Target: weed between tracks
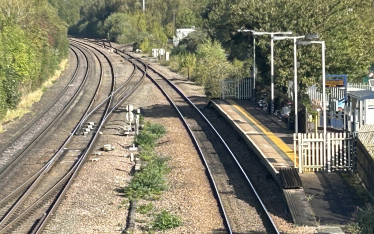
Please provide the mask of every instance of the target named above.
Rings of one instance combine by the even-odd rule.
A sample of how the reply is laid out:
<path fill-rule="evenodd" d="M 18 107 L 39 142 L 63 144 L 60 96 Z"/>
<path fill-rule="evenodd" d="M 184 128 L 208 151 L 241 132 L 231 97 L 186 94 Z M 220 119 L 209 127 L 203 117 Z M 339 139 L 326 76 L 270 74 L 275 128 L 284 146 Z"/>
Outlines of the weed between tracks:
<path fill-rule="evenodd" d="M 123 190 L 124 195 L 130 200 L 152 200 L 157 199 L 161 196 L 162 192 L 168 189 L 166 176 L 170 171 L 168 164 L 170 158 L 157 154 L 154 150 L 157 140 L 161 138 L 167 132 L 164 126 L 147 122 L 144 126 L 143 130 L 135 137 L 135 142 L 141 151 L 139 156 L 143 163 L 140 171 L 136 173 L 127 186 Z M 148 231 L 157 230 L 165 230 L 182 225 L 181 218 L 164 210 L 157 214 L 158 213 L 153 212 L 154 208 L 153 203 L 149 203 L 138 207 L 137 211 L 141 214 L 148 214 L 152 211 L 152 215 L 154 216 L 154 220 L 149 223 L 145 226 Z"/>

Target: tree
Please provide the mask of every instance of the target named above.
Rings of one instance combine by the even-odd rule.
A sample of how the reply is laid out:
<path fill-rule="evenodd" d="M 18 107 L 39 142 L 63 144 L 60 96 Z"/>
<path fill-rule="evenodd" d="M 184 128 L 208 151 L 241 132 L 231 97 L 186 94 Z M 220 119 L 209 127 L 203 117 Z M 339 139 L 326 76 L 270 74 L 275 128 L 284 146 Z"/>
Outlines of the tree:
<path fill-rule="evenodd" d="M 179 28 L 191 28 L 191 26 L 196 26 L 196 18 L 195 14 L 191 9 L 187 8 L 186 8 L 179 12 L 176 18 L 176 27 Z"/>
<path fill-rule="evenodd" d="M 188 34 L 187 37 L 184 38 L 180 41 L 179 46 L 183 46 L 186 45 L 185 49 L 190 52 L 192 53 L 196 53 L 196 50 L 199 44 L 201 44 L 208 38 L 208 34 L 205 30 L 201 29 L 196 29 L 195 31 Z"/>
<path fill-rule="evenodd" d="M 221 45 L 218 41 L 213 41 L 207 38 L 202 44 L 198 45 L 196 53 L 196 66 L 194 80 L 199 84 L 204 86 L 207 95 L 212 98 L 218 98 L 220 95 L 220 91 L 219 87 L 222 80 L 226 78 L 230 75 L 232 69 L 232 65 L 227 61 L 225 53 Z"/>
<path fill-rule="evenodd" d="M 236 29 L 243 27 L 260 31 L 292 31 L 294 35 L 304 35 L 310 33 L 318 33 L 321 40 L 326 41 L 326 72 L 332 74 L 346 73 L 349 77 L 364 75 L 373 60 L 373 42 L 372 38 L 374 25 L 365 22 L 361 15 L 368 15 L 372 8 L 371 1 L 365 0 L 359 2 L 351 0 L 333 0 L 329 1 L 319 0 L 263 0 L 245 1 L 239 0 L 228 4 L 227 0 L 216 0 L 209 3 L 203 15 L 208 22 L 206 26 L 213 37 L 218 38 L 226 48 L 231 50 L 231 54 L 235 57 L 245 58 L 251 47 L 252 38 L 250 34 L 237 33 Z M 319 83 L 321 79 L 321 47 L 317 45 L 298 47 L 298 59 L 301 64 L 299 71 L 299 81 L 300 88 L 305 88 L 311 84 Z M 293 78 L 293 55 L 292 50 L 293 46 L 291 41 L 276 41 L 275 46 L 275 78 L 277 86 L 285 86 L 287 81 Z M 262 36 L 257 39 L 257 54 L 256 61 L 262 82 L 270 83 L 270 37 Z"/>
<path fill-rule="evenodd" d="M 183 67 L 186 67 L 187 69 L 188 77 L 188 81 L 190 78 L 190 73 L 192 73 L 194 68 L 195 68 L 196 62 L 196 58 L 195 54 L 189 53 L 185 56 L 185 57 L 183 61 Z"/>

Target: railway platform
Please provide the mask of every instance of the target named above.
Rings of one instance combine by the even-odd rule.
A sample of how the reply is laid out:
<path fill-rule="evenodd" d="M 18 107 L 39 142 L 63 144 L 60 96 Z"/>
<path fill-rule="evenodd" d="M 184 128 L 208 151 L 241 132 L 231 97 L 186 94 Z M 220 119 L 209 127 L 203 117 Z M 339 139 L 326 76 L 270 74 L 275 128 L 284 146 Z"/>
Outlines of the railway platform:
<path fill-rule="evenodd" d="M 296 165 L 293 152 L 293 131 L 287 129 L 286 125 L 262 110 L 258 109 L 255 104 L 248 100 L 212 100 L 212 105 L 233 127 L 243 138 L 256 155 L 257 155 L 273 176 L 283 188 L 283 193 L 295 225 L 318 226 L 319 233 L 345 233 L 341 230 L 340 226 L 348 223 L 351 219 L 351 215 L 355 207 L 354 203 L 351 198 L 355 195 L 346 187 L 340 175 L 336 173 L 326 173 L 320 172 L 299 174 L 302 185 L 300 188 L 285 188 L 281 181 L 280 171 L 285 168 L 294 168 Z"/>

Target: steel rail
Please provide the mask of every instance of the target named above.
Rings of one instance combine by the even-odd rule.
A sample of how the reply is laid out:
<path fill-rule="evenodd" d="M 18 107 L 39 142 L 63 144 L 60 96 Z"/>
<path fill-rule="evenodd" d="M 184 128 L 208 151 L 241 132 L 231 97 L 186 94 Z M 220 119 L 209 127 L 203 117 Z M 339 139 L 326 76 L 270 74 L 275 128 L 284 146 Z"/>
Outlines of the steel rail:
<path fill-rule="evenodd" d="M 35 229 L 32 233 L 35 234 L 41 233 L 51 217 L 53 213 L 57 208 L 63 197 L 66 193 L 71 184 L 72 184 L 73 180 L 82 166 L 85 159 L 90 151 L 92 147 L 96 142 L 98 134 L 97 134 L 110 116 L 116 108 L 120 105 L 129 97 L 135 92 L 144 80 L 146 73 L 147 67 L 141 79 L 137 82 L 135 86 L 125 94 L 123 98 L 111 108 L 105 116 L 97 130 L 95 135 L 92 139 L 89 145 L 86 149 L 85 152 L 79 160 L 75 165 L 76 169 L 72 170 L 72 175 L 69 180 L 64 187 L 60 194 L 55 200 L 47 213 L 43 215 L 43 220 L 40 221 Z M 138 67 L 134 63 L 134 68 Z M 131 76 L 132 78 L 135 72 Z M 116 89 L 119 90 L 120 88 Z M 86 43 L 81 43 L 84 44 Z"/>
<path fill-rule="evenodd" d="M 134 64 L 134 69 L 128 80 L 118 88 L 115 92 L 113 91 L 114 87 L 114 73 L 113 68 L 109 59 L 106 55 L 99 51 L 108 61 L 111 66 L 112 74 L 112 81 L 113 79 L 111 93 L 108 98 L 107 98 L 101 103 L 97 106 L 91 112 L 85 116 L 82 117 L 81 121 L 77 125 L 77 126 L 72 132 L 69 139 L 68 140 L 72 137 L 74 133 L 79 127 L 87 118 L 89 116 L 110 98 L 111 101 L 112 98 L 114 93 L 115 93 L 122 89 L 131 79 L 134 76 L 136 69 Z M 18 221 L 31 210 L 41 201 L 51 194 L 56 188 L 62 184 L 67 177 L 65 176 L 64 178 L 60 180 L 57 184 L 44 195 L 40 198 L 32 205 L 20 215 L 10 223 L 8 224 L 6 229 L 10 228 L 14 223 Z M 110 106 L 110 101 L 109 101 L 106 108 L 107 113 L 103 115 L 102 116 L 102 121 L 100 122 L 104 123 L 108 116 L 108 111 Z M 45 167 L 45 171 L 48 171 L 52 164 L 48 163 Z M 123 100 L 117 103 L 115 107 L 117 107 L 122 101 L 128 97 L 128 95 L 126 95 L 123 99 Z M 44 226 L 42 221 L 41 220 L 37 226 L 39 227 L 43 227 Z M 85 156 L 93 144 L 89 144 L 91 145 L 87 149 L 86 147 Z M 43 215 L 44 218 L 48 219 L 50 215 L 46 214 L 48 215 Z M 139 86 L 142 80 L 141 79 L 136 86 L 137 87 Z M 59 151 L 64 148 L 66 145 L 65 143 L 60 149 Z M 116 108 L 112 108 L 109 112 L 110 113 Z M 71 171 L 66 175 L 70 175 L 72 173 L 72 169 Z M 130 94 L 135 91 L 134 90 L 128 93 L 130 93 Z M 1 234 L 4 229 L 3 228 L 0 232 Z M 57 151 L 56 155 L 60 153 L 58 152 Z M 97 133 L 99 131 L 96 131 L 96 135 Z M 101 126 L 98 128 L 101 128 L 102 124 Z M 76 166 L 73 167 L 76 168 Z M 98 59 L 97 55 L 96 56 Z M 102 75 L 102 70 L 101 73 Z"/>
<path fill-rule="evenodd" d="M 75 68 L 75 70 L 71 78 L 67 84 L 57 97 L 56 96 L 52 102 L 41 112 L 36 116 L 14 135 L 8 143 L 0 147 L 0 151 L 1 153 L 7 148 L 21 135 L 30 128 L 30 126 L 34 125 L 48 110 L 50 110 L 53 105 L 59 100 L 69 87 L 69 85 L 73 82 L 76 77 L 80 63 L 79 64 L 78 54 L 71 48 L 69 48 L 74 54 L 77 60 L 77 64 Z"/>
<path fill-rule="evenodd" d="M 1 201 L 0 200 L 0 205 L 3 204 L 9 200 L 21 190 L 25 188 L 31 181 L 31 184 L 17 201 L 12 207 L 0 221 L 0 226 L 5 224 L 11 217 L 13 213 L 17 210 L 18 205 L 22 203 L 37 185 L 42 178 L 44 174 L 48 172 L 54 162 L 58 157 L 60 153 L 64 150 L 65 146 L 69 143 L 73 136 L 73 134 L 69 134 L 71 135 L 65 140 L 63 144 L 59 149 L 45 165 L 33 176 L 29 180 L 19 187 L 13 192 Z M 88 58 L 86 54 L 79 48 L 73 45 L 77 49 L 81 51 L 87 61 L 87 68 L 84 79 L 86 81 L 88 77 L 89 67 Z M 94 102 L 94 97 L 86 109 L 84 114 L 80 121 L 82 121 L 82 119 L 87 113 L 92 106 Z M 100 81 L 96 90 L 95 93 L 98 92 L 102 82 L 103 72 L 101 68 L 100 73 Z M 84 82 L 83 81 L 81 86 L 80 86 L 75 94 L 73 99 L 75 99 L 83 87 Z M 66 105 L 62 112 L 63 114 L 70 105 Z M 76 126 L 74 132 L 78 129 L 79 126 Z M 1 228 L 0 232 L 1 234 L 3 230 Z M 51 122 L 52 125 L 55 121 Z M 43 130 L 43 135 L 45 132 Z M 48 130 L 51 127 L 49 126 Z"/>
<path fill-rule="evenodd" d="M 280 233 L 261 198 L 254 187 L 244 170 L 235 156 L 229 147 L 217 131 L 210 122 L 205 116 L 184 93 L 169 80 L 160 73 L 150 66 L 148 65 L 149 69 L 158 75 L 164 80 L 180 95 L 195 109 L 215 133 L 227 150 L 246 179 L 266 215 L 266 217 L 271 224 L 273 231 L 278 234 Z M 224 210 L 218 190 L 216 186 L 208 165 L 204 156 L 203 155 L 203 159 L 215 188 L 218 198 L 223 210 Z M 201 149 L 196 139 L 193 135 L 192 131 L 185 121 L 183 120 L 185 126 L 189 129 L 189 133 L 192 135 L 199 152 L 202 154 Z M 155 80 L 154 80 L 147 74 L 148 77 L 159 87 L 161 91 L 167 95 L 164 95 L 168 98 L 169 102 L 171 101 L 170 97 L 166 94 L 164 90 L 159 86 Z M 134 57 L 122 51 L 118 50 L 122 53 L 134 59 Z M 225 218 L 228 225 L 230 227 L 226 214 L 224 213 Z M 177 110 L 180 116 L 184 119 L 182 115 L 179 110 L 175 107 Z M 136 59 L 143 64 L 146 64 L 139 59 Z M 232 233 L 231 229 L 229 228 L 230 233 Z"/>
<path fill-rule="evenodd" d="M 40 113 L 31 121 L 24 127 L 22 132 L 15 135 L 10 142 L 1 148 L 0 152 L 2 152 L 12 144 L 14 143 L 15 139 L 20 137 L 22 135 L 28 130 L 45 114 L 50 110 L 65 93 L 68 89 L 70 84 L 75 80 L 78 70 L 79 66 L 79 62 L 78 55 L 73 49 L 71 49 L 77 57 L 77 65 L 74 74 L 65 87 L 55 99 Z M 70 101 L 66 104 L 64 109 L 39 133 L 37 137 L 32 140 L 24 149 L 17 153 L 17 157 L 5 166 L 3 168 L 0 172 L 0 180 L 4 176 L 6 176 L 8 171 L 10 170 L 13 164 L 18 162 L 23 154 L 27 153 L 29 149 L 33 146 L 34 143 L 38 141 L 53 125 L 62 115 L 67 109 L 77 96 L 78 95 L 74 95 Z M 81 86 L 86 82 L 86 79 L 83 79 Z M 87 67 L 86 73 L 88 73 L 88 65 Z M 76 94 L 79 92 L 77 90 Z"/>
<path fill-rule="evenodd" d="M 36 173 L 33 176 L 20 186 L 14 191 L 6 197 L 1 200 L 0 203 L 0 207 L 10 199 L 11 199 L 13 195 L 17 194 L 21 190 L 26 187 L 35 179 L 36 179 L 35 176 L 40 175 L 45 168 L 54 160 L 55 156 L 59 154 L 66 144 L 66 140 L 60 148 L 59 148 L 58 152 L 54 154 L 50 160 Z M 87 71 L 86 69 L 84 80 L 86 80 L 88 75 L 89 70 L 89 66 L 87 66 Z M 61 112 L 58 116 L 59 119 L 61 116 L 69 106 L 67 105 Z M 35 141 L 36 141 L 40 138 L 43 137 L 46 132 L 47 131 L 43 131 L 38 137 Z M 81 91 L 81 86 L 77 91 L 73 98 L 76 98 L 77 94 Z M 79 50 L 80 50 L 85 57 L 88 62 L 88 58 L 83 52 L 83 51 L 78 48 L 75 48 Z M 85 115 L 91 106 L 92 106 L 93 102 L 92 102 L 87 109 L 85 113 Z M 55 120 L 51 122 L 51 123 L 47 130 L 52 126 L 55 121 Z M 99 87 L 101 84 L 101 78 L 97 90 L 96 88 L 96 92 L 98 91 Z M 29 146 L 30 148 L 33 144 Z M 83 81 L 82 84 L 83 86 Z M 68 140 L 70 139 L 69 137 Z"/>

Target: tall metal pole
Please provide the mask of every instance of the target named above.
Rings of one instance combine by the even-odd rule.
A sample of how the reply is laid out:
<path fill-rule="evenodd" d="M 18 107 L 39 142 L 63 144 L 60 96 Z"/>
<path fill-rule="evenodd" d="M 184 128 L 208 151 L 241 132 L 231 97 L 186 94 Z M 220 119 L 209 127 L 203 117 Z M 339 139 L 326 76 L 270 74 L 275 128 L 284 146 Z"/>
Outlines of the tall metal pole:
<path fill-rule="evenodd" d="M 296 41 L 297 43 L 297 39 L 295 36 L 294 41 L 294 86 L 294 109 L 295 115 L 294 113 L 295 119 L 295 133 L 298 134 L 298 100 L 297 91 L 298 87 L 297 82 L 297 46 Z"/>
<path fill-rule="evenodd" d="M 323 129 L 324 143 L 326 147 L 326 136 L 327 138 L 326 131 L 327 122 L 326 109 L 326 92 L 325 85 L 326 87 L 325 80 L 326 80 L 325 77 L 325 42 L 323 41 L 321 42 L 322 46 L 322 84 L 323 92 L 322 96 L 323 100 L 323 114 L 324 118 L 323 125 Z"/>
<path fill-rule="evenodd" d="M 255 35 L 253 35 L 253 85 L 252 98 L 255 99 L 256 95 L 255 97 L 256 87 L 256 69 L 255 54 Z"/>
<path fill-rule="evenodd" d="M 274 33 L 270 33 L 271 37 L 271 108 L 270 113 L 273 114 L 274 110 L 274 44 Z"/>
<path fill-rule="evenodd" d="M 143 12 L 145 12 L 145 0 L 143 0 Z"/>
<path fill-rule="evenodd" d="M 173 11 L 173 30 L 172 35 L 174 38 L 175 32 L 174 34 L 175 30 L 175 8 Z"/>

